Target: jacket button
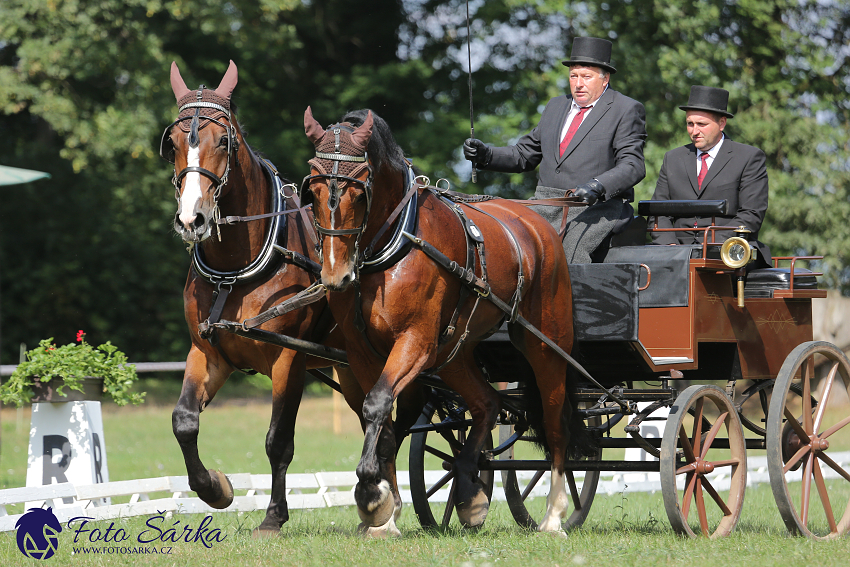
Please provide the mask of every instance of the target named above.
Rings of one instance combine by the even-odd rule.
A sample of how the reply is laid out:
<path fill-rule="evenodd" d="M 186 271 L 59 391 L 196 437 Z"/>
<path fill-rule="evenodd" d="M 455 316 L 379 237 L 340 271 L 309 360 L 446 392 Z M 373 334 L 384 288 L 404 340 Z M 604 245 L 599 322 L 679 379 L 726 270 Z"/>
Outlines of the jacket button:
<path fill-rule="evenodd" d="M 556 170 L 556 174 L 559 174 L 560 173 L 560 169 L 558 167 Z"/>

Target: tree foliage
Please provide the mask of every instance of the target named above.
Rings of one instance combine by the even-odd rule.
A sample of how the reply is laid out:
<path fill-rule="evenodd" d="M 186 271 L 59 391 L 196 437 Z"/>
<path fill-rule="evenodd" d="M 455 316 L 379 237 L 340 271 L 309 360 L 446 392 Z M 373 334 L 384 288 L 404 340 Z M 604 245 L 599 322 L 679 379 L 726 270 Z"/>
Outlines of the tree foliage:
<path fill-rule="evenodd" d="M 0 9 L 0 156 L 3 164 L 51 172 L 51 180 L 3 189 L 0 262 L 4 362 L 15 362 L 20 341 L 32 345 L 47 336 L 68 337 L 82 327 L 97 341 L 113 341 L 133 360 L 174 360 L 189 348 L 180 298 L 189 258 L 170 227 L 175 210 L 170 166 L 156 156 L 160 134 L 177 113 L 167 74 L 175 59 L 190 87 L 203 82 L 215 87 L 232 58 L 240 70 L 234 97 L 249 143 L 272 160 L 288 178 L 302 178 L 311 149 L 303 134 L 303 111 L 310 104 L 318 121 L 329 124 L 353 108 L 371 107 L 387 120 L 405 151 L 430 178 L 446 177 L 459 189 L 526 197 L 534 188 L 536 174 L 481 173 L 477 187 L 467 183 L 470 169 L 458 150 L 469 129 L 466 4 L 463 0 L 234 0 L 224 3 L 207 0 L 4 0 Z M 651 196 L 664 151 L 687 142 L 681 110 L 692 84 L 719 86 L 731 91 L 730 137 L 766 150 L 771 185 L 770 206 L 762 237 L 776 254 L 799 253 L 828 255 L 829 283 L 850 291 L 850 246 L 848 185 L 850 104 L 848 71 L 850 6 L 835 0 L 596 0 L 567 4 L 550 0 L 470 0 L 472 84 L 476 136 L 491 143 L 507 144 L 534 127 L 548 99 L 568 89 L 563 60 L 575 35 L 607 36 L 615 42 L 613 87 L 645 104 L 648 118 L 647 179 L 638 186 L 638 199 Z"/>

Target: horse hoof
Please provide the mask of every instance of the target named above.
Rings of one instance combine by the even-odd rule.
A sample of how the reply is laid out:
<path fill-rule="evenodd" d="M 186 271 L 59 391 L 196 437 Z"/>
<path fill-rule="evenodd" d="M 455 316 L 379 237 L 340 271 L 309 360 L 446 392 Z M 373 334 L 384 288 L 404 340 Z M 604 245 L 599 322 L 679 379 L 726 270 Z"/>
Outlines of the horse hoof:
<path fill-rule="evenodd" d="M 274 538 L 280 536 L 280 529 L 265 529 L 261 527 L 257 527 L 252 531 L 252 535 L 253 539 L 265 539 Z"/>
<path fill-rule="evenodd" d="M 476 495 L 470 498 L 468 502 L 459 503 L 456 507 L 459 520 L 464 528 L 479 528 L 484 524 L 489 508 L 489 501 L 484 491 L 479 491 Z"/>
<path fill-rule="evenodd" d="M 538 527 L 538 531 L 542 534 L 550 535 L 559 538 L 567 538 L 568 536 L 566 532 L 561 528 L 553 530 L 544 530 Z"/>
<path fill-rule="evenodd" d="M 376 487 L 378 492 L 373 501 L 367 503 L 364 510 L 358 503 L 358 514 L 363 523 L 368 526 L 377 527 L 381 527 L 387 524 L 393 517 L 395 510 L 395 502 L 391 492 L 389 483 L 383 479 Z"/>
<path fill-rule="evenodd" d="M 395 520 L 391 517 L 387 523 L 381 526 L 371 526 L 364 522 L 360 524 L 357 529 L 358 533 L 365 539 L 384 539 L 401 537 L 401 533 L 395 524 Z"/>
<path fill-rule="evenodd" d="M 217 509 L 223 509 L 228 507 L 234 501 L 234 491 L 232 485 L 226 475 L 220 471 L 209 470 L 210 477 L 214 485 L 218 484 L 221 497 L 216 501 L 206 503 L 211 507 Z"/>

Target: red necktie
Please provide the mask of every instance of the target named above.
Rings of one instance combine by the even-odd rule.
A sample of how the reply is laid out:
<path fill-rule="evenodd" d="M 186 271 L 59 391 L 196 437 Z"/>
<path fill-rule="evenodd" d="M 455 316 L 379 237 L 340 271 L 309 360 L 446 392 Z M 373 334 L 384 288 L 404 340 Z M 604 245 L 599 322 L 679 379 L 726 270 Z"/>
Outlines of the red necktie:
<path fill-rule="evenodd" d="M 578 114 L 574 116 L 564 137 L 559 146 L 560 152 L 560 156 L 563 156 L 567 147 L 578 129 L 583 119 L 584 114 L 592 108 L 590 105 L 586 107 L 580 107 Z"/>
<path fill-rule="evenodd" d="M 710 155 L 706 152 L 701 154 L 700 158 L 702 161 L 700 171 L 699 171 L 697 180 L 698 182 L 698 189 L 701 190 L 701 186 L 706 175 L 708 170 L 707 160 Z"/>

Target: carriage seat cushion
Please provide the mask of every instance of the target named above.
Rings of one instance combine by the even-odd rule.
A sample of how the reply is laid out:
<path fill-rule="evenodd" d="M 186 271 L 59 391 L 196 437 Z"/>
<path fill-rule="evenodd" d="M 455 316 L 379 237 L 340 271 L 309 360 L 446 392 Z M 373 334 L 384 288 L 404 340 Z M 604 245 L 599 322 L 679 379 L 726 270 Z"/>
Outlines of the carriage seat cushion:
<path fill-rule="evenodd" d="M 779 289 L 790 289 L 791 274 L 789 268 L 765 268 L 748 271 L 745 285 L 745 297 L 772 297 L 772 290 Z M 817 280 L 810 270 L 795 267 L 794 274 L 794 289 L 818 289 Z"/>

